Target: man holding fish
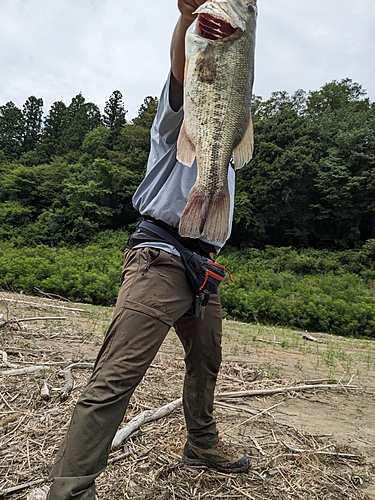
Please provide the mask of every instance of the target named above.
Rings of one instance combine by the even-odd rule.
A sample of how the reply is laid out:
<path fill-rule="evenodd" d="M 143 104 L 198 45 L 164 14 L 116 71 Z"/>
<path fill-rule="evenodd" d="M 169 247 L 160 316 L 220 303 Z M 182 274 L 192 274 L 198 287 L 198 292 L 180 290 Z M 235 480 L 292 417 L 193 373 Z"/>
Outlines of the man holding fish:
<path fill-rule="evenodd" d="M 223 442 L 219 435 L 213 415 L 214 390 L 221 361 L 222 320 L 220 298 L 216 292 L 206 296 L 197 293 L 189 281 L 178 249 L 180 245 L 210 259 L 220 251 L 230 234 L 234 194 L 234 170 L 243 166 L 252 157 L 253 141 L 250 111 L 253 75 L 256 16 L 256 0 L 178 0 L 180 16 L 172 36 L 171 51 L 171 71 L 160 98 L 157 114 L 151 132 L 151 147 L 146 175 L 135 194 L 132 202 L 145 221 L 130 238 L 125 254 L 122 283 L 112 321 L 96 361 L 92 376 L 75 407 L 69 428 L 58 453 L 50 475 L 52 484 L 47 498 L 51 500 L 80 499 L 95 500 L 95 478 L 105 469 L 113 438 L 123 418 L 130 398 L 158 351 L 172 325 L 185 348 L 186 371 L 183 392 L 183 405 L 187 431 L 187 439 L 182 456 L 184 462 L 191 465 L 211 467 L 229 473 L 246 471 L 250 466 L 250 459 Z"/>

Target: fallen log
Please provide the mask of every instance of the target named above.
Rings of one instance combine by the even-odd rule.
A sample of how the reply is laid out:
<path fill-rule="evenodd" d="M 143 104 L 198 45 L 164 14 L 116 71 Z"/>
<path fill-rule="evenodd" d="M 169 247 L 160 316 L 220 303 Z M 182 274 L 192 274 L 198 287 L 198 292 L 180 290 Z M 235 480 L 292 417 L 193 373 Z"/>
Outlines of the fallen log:
<path fill-rule="evenodd" d="M 182 406 L 182 398 L 180 398 L 162 407 L 155 410 L 147 410 L 143 412 L 139 415 L 135 417 L 122 429 L 118 430 L 112 442 L 112 449 L 117 447 L 133 433 L 137 430 L 144 424 L 151 421 L 157 420 L 164 417 L 168 415 L 178 408 Z"/>

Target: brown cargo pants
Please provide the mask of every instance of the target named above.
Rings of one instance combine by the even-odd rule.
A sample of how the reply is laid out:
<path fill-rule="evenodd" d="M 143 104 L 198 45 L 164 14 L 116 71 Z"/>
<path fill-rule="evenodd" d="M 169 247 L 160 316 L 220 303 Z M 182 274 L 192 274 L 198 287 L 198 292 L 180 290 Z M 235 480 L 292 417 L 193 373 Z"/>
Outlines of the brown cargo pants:
<path fill-rule="evenodd" d="M 130 398 L 158 351 L 172 324 L 184 347 L 186 368 L 183 392 L 183 405 L 189 441 L 201 447 L 209 448 L 217 442 L 218 434 L 212 414 L 215 384 L 221 361 L 221 308 L 219 295 L 212 295 L 206 308 L 204 318 L 192 316 L 193 291 L 187 280 L 184 268 L 180 258 L 161 250 L 150 248 L 126 249 L 122 284 L 110 326 L 96 361 L 92 376 L 75 407 L 67 433 L 61 445 L 49 477 L 53 482 L 48 496 L 48 500 L 66 500 L 70 499 L 95 500 L 95 478 L 105 469 L 113 438 L 123 418 Z"/>

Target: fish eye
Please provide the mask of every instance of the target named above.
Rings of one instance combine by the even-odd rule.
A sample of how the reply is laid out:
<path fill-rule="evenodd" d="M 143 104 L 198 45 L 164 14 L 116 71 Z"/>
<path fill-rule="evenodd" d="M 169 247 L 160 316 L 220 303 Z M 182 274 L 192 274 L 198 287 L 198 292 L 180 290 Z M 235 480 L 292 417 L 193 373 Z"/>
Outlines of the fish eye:
<path fill-rule="evenodd" d="M 248 5 L 247 3 L 247 8 L 251 11 L 255 11 L 255 6 L 253 4 L 249 3 Z"/>

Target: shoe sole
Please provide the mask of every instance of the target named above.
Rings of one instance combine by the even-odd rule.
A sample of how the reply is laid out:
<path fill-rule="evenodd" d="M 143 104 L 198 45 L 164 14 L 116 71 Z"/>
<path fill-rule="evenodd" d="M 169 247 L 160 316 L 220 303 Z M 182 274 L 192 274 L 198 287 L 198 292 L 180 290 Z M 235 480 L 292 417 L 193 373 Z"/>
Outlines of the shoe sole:
<path fill-rule="evenodd" d="M 245 465 L 237 468 L 230 468 L 223 467 L 213 462 L 210 462 L 198 459 L 193 459 L 189 458 L 184 455 L 183 454 L 182 461 L 188 465 L 195 466 L 206 466 L 206 467 L 215 469 L 221 472 L 228 473 L 232 473 L 243 472 L 247 471 L 250 467 L 251 465 L 249 460 Z"/>

